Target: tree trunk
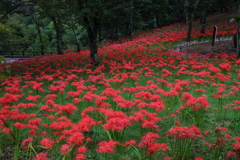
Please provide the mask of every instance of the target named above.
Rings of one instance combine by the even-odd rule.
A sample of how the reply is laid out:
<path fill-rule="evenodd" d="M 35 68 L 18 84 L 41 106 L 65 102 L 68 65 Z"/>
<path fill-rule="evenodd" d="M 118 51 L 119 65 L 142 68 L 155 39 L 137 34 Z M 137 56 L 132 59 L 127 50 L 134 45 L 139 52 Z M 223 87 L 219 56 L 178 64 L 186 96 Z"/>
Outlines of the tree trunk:
<path fill-rule="evenodd" d="M 238 23 L 237 37 L 237 48 L 236 52 L 237 58 L 240 58 L 240 20 Z M 239 2 L 238 16 L 240 17 L 240 4 Z"/>
<path fill-rule="evenodd" d="M 41 54 L 44 55 L 44 47 L 41 33 L 41 29 L 38 21 L 35 16 L 36 15 L 33 15 L 33 19 L 35 23 L 37 30 L 40 40 L 41 46 Z"/>
<path fill-rule="evenodd" d="M 185 11 L 186 19 L 188 23 L 188 30 L 187 35 L 186 42 L 190 42 L 191 38 L 192 24 L 195 14 L 197 6 L 198 6 L 199 0 L 194 1 L 193 4 L 190 4 L 190 1 L 186 0 L 185 1 L 184 3 L 185 7 Z"/>
<path fill-rule="evenodd" d="M 57 46 L 57 51 L 59 55 L 63 54 L 62 49 L 62 34 L 63 30 L 61 24 L 61 22 L 56 20 L 56 18 L 53 18 L 54 27 L 56 31 Z"/>
<path fill-rule="evenodd" d="M 206 0 L 202 0 L 202 11 L 201 24 L 201 28 L 200 33 L 205 34 L 206 19 L 207 13 Z"/>
<path fill-rule="evenodd" d="M 98 40 L 101 44 L 102 39 L 101 38 L 101 27 L 99 27 L 98 38 Z"/>
<path fill-rule="evenodd" d="M 188 26 L 187 37 L 186 42 L 190 42 L 191 38 L 192 25 L 192 21 L 194 20 L 190 19 L 188 22 Z"/>
<path fill-rule="evenodd" d="M 128 33 L 129 23 L 126 23 L 126 28 L 124 33 L 124 37 L 127 37 Z"/>
<path fill-rule="evenodd" d="M 224 12 L 227 13 L 228 11 L 228 4 L 227 0 L 222 0 L 220 1 L 221 3 L 221 12 L 224 13 Z"/>
<path fill-rule="evenodd" d="M 80 50 L 80 46 L 77 35 L 75 25 L 74 18 L 72 14 L 72 27 L 74 34 L 76 42 L 77 48 L 78 53 Z"/>
<path fill-rule="evenodd" d="M 130 18 L 130 35 L 129 33 L 130 37 L 131 38 L 132 38 L 133 24 L 133 11 L 134 5 L 134 1 L 132 0 L 131 5 Z"/>
<path fill-rule="evenodd" d="M 87 30 L 89 40 L 90 44 L 90 63 L 96 66 L 99 66 L 100 64 L 98 60 L 97 43 L 97 36 L 99 29 L 99 24 L 96 17 L 93 17 L 93 25 L 91 28 L 87 15 L 86 17 L 85 15 L 84 20 L 85 25 L 88 25 Z"/>
<path fill-rule="evenodd" d="M 157 12 L 156 14 L 156 22 L 157 28 L 160 28 L 159 16 Z"/>

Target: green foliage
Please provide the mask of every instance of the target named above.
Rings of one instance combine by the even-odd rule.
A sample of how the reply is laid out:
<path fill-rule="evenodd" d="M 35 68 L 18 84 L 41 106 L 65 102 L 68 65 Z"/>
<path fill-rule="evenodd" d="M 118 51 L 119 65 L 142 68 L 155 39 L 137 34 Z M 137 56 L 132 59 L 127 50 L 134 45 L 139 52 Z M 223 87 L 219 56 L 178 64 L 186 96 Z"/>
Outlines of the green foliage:
<path fill-rule="evenodd" d="M 10 66 L 7 65 L 7 61 L 6 61 L 4 56 L 0 56 L 0 65 L 4 64 L 5 66 L 0 67 L 0 81 L 5 78 L 8 78 L 10 75 L 10 70 L 7 68 Z"/>
<path fill-rule="evenodd" d="M 4 46 L 7 41 L 8 36 L 12 34 L 10 29 L 4 24 L 0 23 L 0 36 L 1 34 L 0 39 L 0 47 L 1 49 L 3 45 Z"/>

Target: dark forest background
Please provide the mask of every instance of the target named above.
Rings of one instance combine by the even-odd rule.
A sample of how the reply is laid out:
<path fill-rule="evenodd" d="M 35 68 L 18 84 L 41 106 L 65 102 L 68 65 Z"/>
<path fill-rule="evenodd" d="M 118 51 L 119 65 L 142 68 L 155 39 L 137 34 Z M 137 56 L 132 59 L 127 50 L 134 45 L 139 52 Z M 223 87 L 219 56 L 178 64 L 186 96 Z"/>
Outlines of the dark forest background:
<path fill-rule="evenodd" d="M 65 50 L 79 51 L 85 47 L 89 47 L 92 53 L 96 52 L 97 48 L 97 43 L 110 40 L 114 41 L 121 37 L 131 37 L 135 32 L 157 28 L 178 22 L 184 23 L 188 23 L 189 29 L 189 34 L 191 34 L 191 22 L 198 17 L 200 20 L 199 24 L 202 28 L 199 32 L 204 33 L 204 27 L 206 23 L 206 16 L 218 12 L 227 12 L 237 4 L 237 0 L 111 0 L 97 0 L 92 1 L 86 0 L 1 0 L 0 5 L 0 50 L 12 50 L 30 52 L 56 52 L 61 55 Z M 191 40 L 187 37 L 186 42 Z"/>

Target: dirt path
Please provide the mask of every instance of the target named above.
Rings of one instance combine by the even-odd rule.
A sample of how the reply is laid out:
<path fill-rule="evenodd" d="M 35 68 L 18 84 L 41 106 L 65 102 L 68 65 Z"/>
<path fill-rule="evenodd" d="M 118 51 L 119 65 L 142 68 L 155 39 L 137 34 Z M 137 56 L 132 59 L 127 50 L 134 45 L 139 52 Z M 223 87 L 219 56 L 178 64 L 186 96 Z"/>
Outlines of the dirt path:
<path fill-rule="evenodd" d="M 209 42 L 197 44 L 186 46 L 181 48 L 181 51 L 187 51 L 189 53 L 194 53 L 199 52 L 203 55 L 205 55 L 209 53 L 217 53 L 226 52 L 230 55 L 232 55 L 236 53 L 236 48 L 235 50 L 234 46 L 232 39 L 231 41 L 227 41 L 215 42 L 214 46 L 212 46 L 211 42 Z"/>

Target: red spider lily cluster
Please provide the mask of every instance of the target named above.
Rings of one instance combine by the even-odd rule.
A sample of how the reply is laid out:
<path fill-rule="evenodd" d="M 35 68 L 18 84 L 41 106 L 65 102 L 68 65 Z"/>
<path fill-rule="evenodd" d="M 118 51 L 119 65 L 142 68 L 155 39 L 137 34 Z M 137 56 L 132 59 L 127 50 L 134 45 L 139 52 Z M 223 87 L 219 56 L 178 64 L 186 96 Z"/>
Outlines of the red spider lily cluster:
<path fill-rule="evenodd" d="M 199 159 L 240 159 L 239 117 L 240 113 L 240 61 L 226 53 L 216 54 L 210 53 L 204 59 L 197 54 L 185 55 L 178 52 L 166 51 L 163 42 L 179 41 L 185 38 L 186 28 L 177 24 L 154 30 L 154 35 L 149 32 L 144 32 L 134 37 L 133 41 L 118 40 L 123 44 L 108 44 L 99 50 L 99 54 L 102 60 L 102 65 L 97 68 L 88 64 L 89 51 L 84 51 L 56 56 L 45 56 L 37 59 L 11 63 L 11 73 L 17 73 L 16 75 L 1 82 L 0 99 L 0 127 L 2 142 L 7 145 L 6 139 L 27 153 L 31 151 L 32 155 L 26 154 L 27 158 L 41 160 L 62 158 L 63 159 L 87 159 L 93 156 L 103 159 L 150 159 L 154 157 L 160 159 Z M 229 26 L 226 19 L 219 29 L 219 34 L 223 35 L 235 32 L 236 25 Z M 193 29 L 193 37 L 202 36 L 197 33 L 198 27 Z M 210 27 L 206 34 L 210 34 Z M 178 30 L 172 29 L 179 26 Z"/>

